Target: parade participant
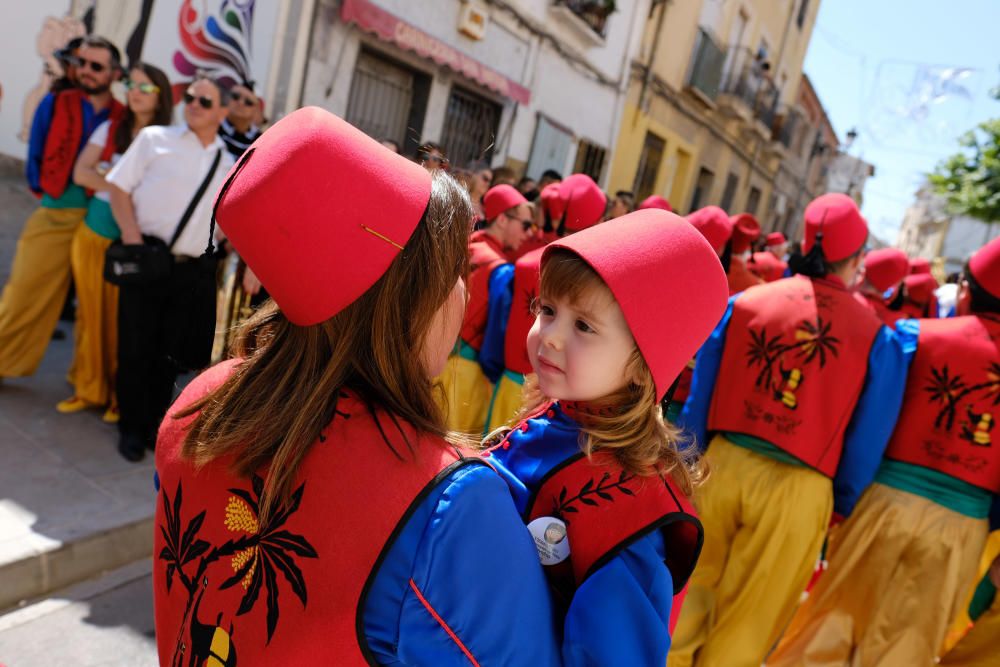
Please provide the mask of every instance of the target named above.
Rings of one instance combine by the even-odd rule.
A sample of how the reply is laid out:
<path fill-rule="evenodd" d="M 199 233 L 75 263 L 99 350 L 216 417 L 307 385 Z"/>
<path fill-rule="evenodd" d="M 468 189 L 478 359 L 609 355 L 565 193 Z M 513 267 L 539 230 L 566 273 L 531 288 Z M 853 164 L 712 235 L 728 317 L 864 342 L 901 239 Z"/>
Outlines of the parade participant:
<path fill-rule="evenodd" d="M 105 39 L 91 35 L 82 41 L 78 51 L 79 65 L 76 72 L 78 87 L 47 95 L 38 106 L 32 124 L 26 169 L 29 187 L 41 200 L 40 206 L 27 220 L 18 242 L 8 281 L 0 298 L 0 378 L 32 375 L 40 363 L 58 320 L 70 283 L 70 249 L 77 228 L 86 215 L 88 197 L 84 189 L 71 181 L 75 159 L 96 127 L 110 118 L 119 119 L 124 107 L 111 97 L 110 84 L 119 77 L 119 50 Z"/>
<path fill-rule="evenodd" d="M 787 269 L 787 264 L 779 259 L 772 253 L 768 251 L 760 251 L 752 254 L 747 264 L 748 270 L 755 275 L 766 282 L 773 282 L 784 277 Z"/>
<path fill-rule="evenodd" d="M 765 237 L 765 243 L 764 250 L 770 253 L 783 262 L 785 261 L 788 253 L 788 245 L 787 240 L 783 233 L 779 232 L 772 232 Z"/>
<path fill-rule="evenodd" d="M 327 654 L 339 665 L 559 664 L 553 611 L 538 558 L 501 479 L 478 457 L 470 457 L 449 442 L 430 379 L 442 368 L 462 320 L 468 230 L 474 213 L 465 191 L 443 172 L 428 173 L 322 109 L 311 107 L 292 112 L 266 132 L 229 175 L 215 205 L 219 224 L 274 298 L 246 323 L 237 346 L 240 356 L 210 369 L 187 386 L 161 428 L 156 467 L 160 482 L 153 578 L 156 633 L 161 663 L 263 665 L 306 665 Z M 510 576 L 516 587 L 482 575 L 484 569 Z"/>
<path fill-rule="evenodd" d="M 254 93 L 254 82 L 244 81 L 231 87 L 227 118 L 220 124 L 219 133 L 226 145 L 227 149 L 237 160 L 245 151 L 260 135 L 261 131 L 254 123 L 258 107 L 258 100 Z"/>
<path fill-rule="evenodd" d="M 657 195 L 651 195 L 645 199 L 639 204 L 638 209 L 643 210 L 654 208 L 663 210 L 669 212 L 673 212 L 673 208 L 667 200 L 661 196 Z"/>
<path fill-rule="evenodd" d="M 760 236 L 760 224 L 753 216 L 747 213 L 742 213 L 731 218 L 732 225 L 731 248 L 731 258 L 728 270 L 728 277 L 730 289 L 730 295 L 741 292 L 751 287 L 760 285 L 765 282 L 749 270 L 747 264 L 753 244 Z"/>
<path fill-rule="evenodd" d="M 873 485 L 861 499 L 851 520 L 842 526 L 826 572 L 796 616 L 769 665 L 827 665 L 836 660 L 855 665 L 932 665 L 946 632 L 971 587 L 987 535 L 993 497 L 1000 492 L 1000 454 L 992 445 L 997 390 L 1000 382 L 1000 239 L 981 248 L 967 263 L 961 287 L 958 318 L 905 320 L 896 323 L 899 339 L 912 356 L 902 410 Z"/>
<path fill-rule="evenodd" d="M 486 421 L 486 432 L 490 432 L 514 419 L 522 405 L 522 390 L 525 375 L 532 372 L 526 345 L 527 336 L 535 320 L 533 308 L 537 296 L 542 248 L 538 248 L 519 258 L 515 264 L 509 313 L 504 330 L 502 345 L 498 345 L 489 334 L 480 353 L 502 358 L 503 372 L 495 386 Z M 561 196 L 544 199 L 546 221 L 555 220 L 556 231 L 549 242 L 600 223 L 605 207 L 605 196 L 597 184 L 586 175 L 572 175 L 561 184 L 548 186 Z"/>
<path fill-rule="evenodd" d="M 635 202 L 633 193 L 624 190 L 616 192 L 609 205 L 605 220 L 612 220 L 623 216 L 635 210 Z"/>
<path fill-rule="evenodd" d="M 680 370 L 711 330 L 725 307 L 727 288 L 721 265 L 704 239 L 679 217 L 659 210 L 636 212 L 554 242 L 543 252 L 538 317 L 528 338 L 528 353 L 538 381 L 526 410 L 529 417 L 484 454 L 509 485 L 516 506 L 534 538 L 560 608 L 563 631 L 563 659 L 567 665 L 663 665 L 670 645 L 671 620 L 681 601 L 673 596 L 681 592 L 698 556 L 702 539 L 701 527 L 687 499 L 702 472 L 690 447 L 682 445 L 679 432 L 664 422 L 659 404 Z"/>
<path fill-rule="evenodd" d="M 531 231 L 534 223 L 527 200 L 511 185 L 500 185 L 489 190 L 483 198 L 487 223 L 485 228 L 472 233 L 469 239 L 470 269 L 468 280 L 469 301 L 457 346 L 456 353 L 452 355 L 440 380 L 443 387 L 447 421 L 451 430 L 481 437 L 494 384 L 502 372 L 502 355 L 480 358 L 484 340 L 488 336 L 501 347 L 506 320 L 510 307 L 510 286 L 514 272 L 511 256 Z"/>
<path fill-rule="evenodd" d="M 938 309 L 935 291 L 939 286 L 936 280 L 931 273 L 918 272 L 909 274 L 903 279 L 902 300 L 899 310 L 901 317 L 918 318 L 938 318 Z"/>
<path fill-rule="evenodd" d="M 931 262 L 928 259 L 920 257 L 914 257 L 909 262 L 909 273 L 914 275 L 921 274 L 932 274 Z"/>
<path fill-rule="evenodd" d="M 103 271 L 107 248 L 121 235 L 110 208 L 109 186 L 104 176 L 117 162 L 141 129 L 149 125 L 170 125 L 172 116 L 173 104 L 169 80 L 162 70 L 140 61 L 130 66 L 125 86 L 127 90 L 127 108 L 121 118 L 106 121 L 95 130 L 77 161 L 73 173 L 74 183 L 95 192 L 89 201 L 84 224 L 79 226 L 71 244 L 71 265 L 77 300 L 74 339 L 74 356 L 67 379 L 74 388 L 73 396 L 57 404 L 56 409 L 63 413 L 75 413 L 90 407 L 105 406 L 104 422 L 117 423 L 119 417 L 114 385 L 117 363 L 117 331 L 118 287 L 104 280 Z"/>
<path fill-rule="evenodd" d="M 892 331 L 854 299 L 847 286 L 854 283 L 869 230 L 854 201 L 842 193 L 818 196 L 805 210 L 804 273 L 736 295 L 715 331 L 699 352 L 690 395 L 679 421 L 706 450 L 712 475 L 695 498 L 707 532 L 703 557 L 691 580 L 686 606 L 678 625 L 670 666 L 759 666 L 791 617 L 818 558 L 830 519 L 849 515 L 862 491 L 873 479 L 900 406 L 906 374 L 905 358 Z"/>
<path fill-rule="evenodd" d="M 859 286 L 855 294 L 858 301 L 867 307 L 885 324 L 893 326 L 900 317 L 899 312 L 890 309 L 886 301 L 886 294 L 897 289 L 909 270 L 909 262 L 905 252 L 895 248 L 883 248 L 866 253 L 864 264 L 864 272 Z"/>
<path fill-rule="evenodd" d="M 953 624 L 938 664 L 954 667 L 993 667 L 1000 652 L 1000 596 L 997 591 L 1000 586 L 1000 530 L 994 530 L 989 536 L 981 558 L 978 573 L 978 581 L 959 617 Z"/>

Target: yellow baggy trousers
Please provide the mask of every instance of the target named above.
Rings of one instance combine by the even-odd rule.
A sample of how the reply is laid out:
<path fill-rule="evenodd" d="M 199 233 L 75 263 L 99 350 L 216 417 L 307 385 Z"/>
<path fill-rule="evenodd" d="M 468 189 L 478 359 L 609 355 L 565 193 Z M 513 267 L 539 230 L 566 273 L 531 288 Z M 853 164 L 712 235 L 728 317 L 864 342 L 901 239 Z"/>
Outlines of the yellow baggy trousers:
<path fill-rule="evenodd" d="M 71 245 L 71 264 L 77 299 L 74 356 L 69 377 L 78 398 L 95 405 L 105 405 L 112 402 L 115 374 L 117 367 L 117 329 L 118 287 L 103 279 L 104 255 L 113 241 L 97 234 L 85 224 L 78 226 Z"/>
<path fill-rule="evenodd" d="M 485 423 L 487 410 L 492 392 L 492 385 L 483 373 L 478 362 L 464 357 L 457 353 L 449 357 L 445 370 L 436 378 L 442 387 L 447 426 L 451 430 L 469 435 L 477 440 L 481 439 Z"/>
<path fill-rule="evenodd" d="M 971 621 L 968 615 L 968 607 L 972 596 L 970 592 L 958 618 L 949 632 L 940 664 L 955 667 L 991 667 L 1000 663 L 1000 593 L 996 596 L 991 607 L 982 614 L 969 629 Z M 1000 556 L 1000 530 L 992 532 L 988 537 L 976 576 L 974 586 L 986 575 L 994 559 Z"/>
<path fill-rule="evenodd" d="M 759 667 L 793 614 L 817 561 L 832 511 L 832 481 L 813 469 L 785 464 L 739 446 L 717 434 L 706 451 L 711 474 L 705 484 L 695 492 L 694 501 L 705 530 L 704 548 L 689 584 L 686 600 L 673 636 L 668 662 L 669 667 Z"/>
<path fill-rule="evenodd" d="M 501 376 L 494 389 L 488 411 L 485 432 L 489 433 L 501 427 L 512 423 L 522 406 L 523 382 L 519 383 L 513 379 L 511 375 L 522 377 L 509 371 L 505 371 Z"/>
<path fill-rule="evenodd" d="M 920 496 L 876 483 L 865 492 L 849 520 L 840 527 L 829 561 L 829 566 L 797 613 L 776 651 L 767 661 L 768 667 L 830 666 L 871 667 L 932 665 L 950 622 L 956 615 L 971 585 L 987 534 L 987 520 L 967 517 Z"/>

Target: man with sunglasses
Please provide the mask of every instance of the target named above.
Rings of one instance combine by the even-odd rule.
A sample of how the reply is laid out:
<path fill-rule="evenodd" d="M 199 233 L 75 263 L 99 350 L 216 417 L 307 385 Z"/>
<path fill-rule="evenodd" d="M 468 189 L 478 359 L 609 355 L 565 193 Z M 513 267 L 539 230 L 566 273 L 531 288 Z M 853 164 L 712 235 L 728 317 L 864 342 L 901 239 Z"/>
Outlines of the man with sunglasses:
<path fill-rule="evenodd" d="M 145 449 L 154 447 L 157 428 L 168 407 L 178 372 L 197 369 L 209 363 L 212 331 L 202 336 L 203 320 L 197 316 L 215 307 L 215 289 L 209 295 L 200 290 L 203 267 L 199 259 L 209 242 L 212 202 L 234 161 L 217 132 L 228 112 L 229 91 L 209 75 L 199 74 L 184 93 L 184 123 L 172 126 L 148 126 L 141 131 L 107 176 L 112 209 L 124 245 L 168 245 L 174 261 L 167 277 L 143 284 L 121 286 L 119 298 L 119 343 L 117 389 L 120 411 L 118 451 L 131 462 L 143 459 Z"/>
<path fill-rule="evenodd" d="M 71 180 L 74 163 L 93 131 L 106 120 L 119 118 L 125 109 L 110 95 L 110 86 L 120 73 L 118 49 L 106 39 L 90 35 L 81 41 L 76 56 L 76 86 L 47 95 L 38 106 L 32 123 L 26 169 L 29 188 L 40 200 L 40 207 L 29 217 L 20 236 L 9 279 L 0 298 L 0 378 L 32 375 L 38 367 L 58 320 L 70 282 L 70 250 L 73 237 L 87 210 L 88 194 Z"/>
<path fill-rule="evenodd" d="M 253 123 L 258 107 L 258 100 L 253 91 L 254 83 L 249 81 L 245 81 L 232 87 L 227 116 L 220 126 L 219 133 L 227 149 L 237 160 L 261 133 L 260 129 Z"/>

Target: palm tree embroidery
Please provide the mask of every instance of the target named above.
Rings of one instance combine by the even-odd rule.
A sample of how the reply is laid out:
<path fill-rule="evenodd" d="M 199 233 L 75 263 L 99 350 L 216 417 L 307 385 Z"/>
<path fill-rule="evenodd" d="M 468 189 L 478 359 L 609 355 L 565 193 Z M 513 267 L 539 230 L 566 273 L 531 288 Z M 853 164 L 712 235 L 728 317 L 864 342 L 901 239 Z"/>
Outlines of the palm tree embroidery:
<path fill-rule="evenodd" d="M 943 421 L 948 432 L 952 430 L 960 403 L 968 396 L 979 393 L 980 399 L 990 399 L 993 406 L 1000 405 L 1000 364 L 992 362 L 985 369 L 986 381 L 969 386 L 960 374 L 952 376 L 947 363 L 939 368 L 931 366 L 931 376 L 922 390 L 929 394 L 931 403 L 937 403 L 941 405 L 934 423 L 935 428 L 941 428 Z M 971 410 L 971 405 L 966 408 Z"/>
<path fill-rule="evenodd" d="M 822 316 L 817 316 L 816 321 L 802 320 L 795 331 L 795 343 L 784 343 L 782 334 L 768 338 L 765 326 L 758 330 L 749 329 L 750 339 L 746 356 L 750 368 L 759 368 L 754 385 L 771 393 L 776 389 L 781 380 L 774 375 L 775 366 L 787 353 L 794 352 L 806 366 L 818 358 L 820 368 L 825 367 L 829 356 L 838 357 L 840 341 L 838 337 L 831 335 L 832 322 L 824 322 Z"/>

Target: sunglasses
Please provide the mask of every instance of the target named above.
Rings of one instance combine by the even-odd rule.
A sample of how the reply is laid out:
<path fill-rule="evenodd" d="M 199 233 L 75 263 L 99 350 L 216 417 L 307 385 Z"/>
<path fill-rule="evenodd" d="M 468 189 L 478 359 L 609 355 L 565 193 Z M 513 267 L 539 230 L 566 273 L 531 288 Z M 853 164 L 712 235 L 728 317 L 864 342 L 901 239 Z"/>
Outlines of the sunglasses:
<path fill-rule="evenodd" d="M 244 105 L 248 107 L 252 107 L 256 105 L 256 100 L 249 96 L 244 96 L 238 93 L 232 93 L 231 98 L 233 101 L 238 103 L 242 101 Z"/>
<path fill-rule="evenodd" d="M 537 230 L 537 226 L 533 219 L 518 219 L 512 216 L 508 216 L 512 219 L 522 223 L 523 231 L 528 232 Z"/>
<path fill-rule="evenodd" d="M 94 61 L 77 57 L 78 62 L 77 67 L 81 68 L 88 68 L 95 73 L 100 73 L 107 69 L 107 65 Z"/>
<path fill-rule="evenodd" d="M 201 107 L 206 110 L 211 110 L 215 104 L 212 99 L 204 96 L 200 96 L 196 97 L 189 92 L 185 92 L 183 98 L 185 104 L 190 105 L 196 100 Z"/>
<path fill-rule="evenodd" d="M 150 83 L 140 83 L 130 80 L 125 80 L 124 85 L 127 90 L 131 90 L 136 89 L 145 94 L 155 94 L 160 92 L 160 88 L 154 84 Z"/>

